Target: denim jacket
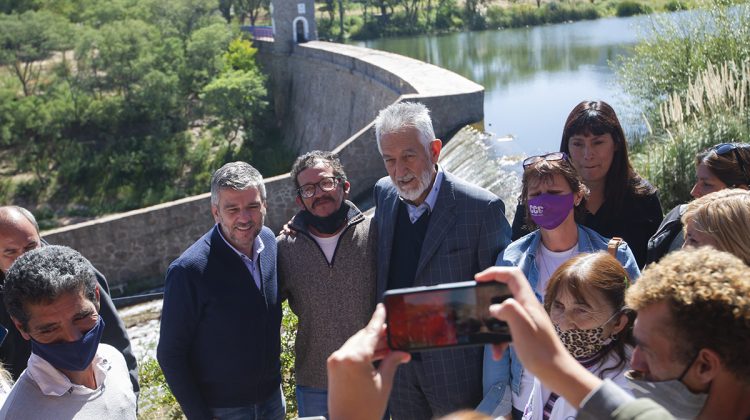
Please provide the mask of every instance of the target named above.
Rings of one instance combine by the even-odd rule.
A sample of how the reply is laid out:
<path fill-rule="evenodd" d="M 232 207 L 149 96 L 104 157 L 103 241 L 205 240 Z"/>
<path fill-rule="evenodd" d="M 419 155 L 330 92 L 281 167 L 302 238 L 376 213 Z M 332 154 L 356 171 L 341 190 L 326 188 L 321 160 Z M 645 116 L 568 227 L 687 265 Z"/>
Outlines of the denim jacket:
<path fill-rule="evenodd" d="M 511 344 L 505 352 L 500 361 L 493 361 L 491 346 L 485 346 L 483 366 L 483 388 L 484 398 L 476 409 L 489 415 L 504 415 L 511 411 L 511 399 L 504 395 L 509 384 L 513 393 L 519 393 L 523 368 L 515 353 L 514 348 Z M 509 244 L 497 259 L 495 266 L 517 266 L 522 270 L 540 302 L 542 298 L 536 290 L 539 275 L 535 259 L 535 255 L 539 247 L 541 239 L 541 232 L 537 230 Z M 578 225 L 578 249 L 579 253 L 593 252 L 607 250 L 609 240 L 583 225 Z M 635 281 L 641 274 L 634 256 L 626 243 L 622 241 L 616 252 L 616 256 L 630 277 L 631 281 Z"/>

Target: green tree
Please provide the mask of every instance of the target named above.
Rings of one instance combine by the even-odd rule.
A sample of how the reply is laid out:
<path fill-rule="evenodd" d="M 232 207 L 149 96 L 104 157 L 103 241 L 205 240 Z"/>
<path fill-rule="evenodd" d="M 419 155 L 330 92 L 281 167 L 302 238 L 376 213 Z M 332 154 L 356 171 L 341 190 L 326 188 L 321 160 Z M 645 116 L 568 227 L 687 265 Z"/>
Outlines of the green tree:
<path fill-rule="evenodd" d="M 186 44 L 185 65 L 185 73 L 184 80 L 187 92 L 191 95 L 200 92 L 204 86 L 220 73 L 224 66 L 221 56 L 222 52 L 226 50 L 234 34 L 232 30 L 223 23 L 219 23 L 196 30 L 192 33 Z"/>
<path fill-rule="evenodd" d="M 40 74 L 45 64 L 43 61 L 51 59 L 54 53 L 70 48 L 73 28 L 66 19 L 46 11 L 28 11 L 18 15 L 0 15 L 0 65 L 6 65 L 10 67 L 20 83 L 25 96 L 30 96 L 34 94 L 40 82 Z"/>
<path fill-rule="evenodd" d="M 235 13 L 239 16 L 239 22 L 244 23 L 246 18 L 249 19 L 251 26 L 255 26 L 257 19 L 264 10 L 267 10 L 270 4 L 270 0 L 234 0 Z"/>
<path fill-rule="evenodd" d="M 205 112 L 216 118 L 211 126 L 218 126 L 221 134 L 229 147 L 240 146 L 234 142 L 252 139 L 253 118 L 260 114 L 268 104 L 264 99 L 267 93 L 264 84 L 264 79 L 260 73 L 256 71 L 229 70 L 205 86 L 201 95 Z"/>

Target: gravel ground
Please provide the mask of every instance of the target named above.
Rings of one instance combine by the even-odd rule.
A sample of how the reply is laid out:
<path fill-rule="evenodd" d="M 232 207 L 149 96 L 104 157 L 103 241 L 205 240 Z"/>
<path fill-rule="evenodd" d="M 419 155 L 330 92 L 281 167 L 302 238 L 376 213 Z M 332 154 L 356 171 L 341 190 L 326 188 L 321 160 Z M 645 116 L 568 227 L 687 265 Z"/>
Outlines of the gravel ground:
<path fill-rule="evenodd" d="M 162 299 L 152 301 L 143 303 L 124 308 L 118 312 L 125 323 L 128 334 L 130 338 L 133 352 L 138 362 L 146 358 L 156 358 L 156 346 L 159 336 L 160 318 L 163 301 Z"/>

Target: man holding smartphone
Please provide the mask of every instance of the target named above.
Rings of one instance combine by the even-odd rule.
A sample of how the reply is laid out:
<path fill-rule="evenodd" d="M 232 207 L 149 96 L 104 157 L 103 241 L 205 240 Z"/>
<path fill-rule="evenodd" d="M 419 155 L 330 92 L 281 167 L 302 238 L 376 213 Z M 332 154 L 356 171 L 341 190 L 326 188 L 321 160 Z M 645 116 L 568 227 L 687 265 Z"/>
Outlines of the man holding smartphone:
<path fill-rule="evenodd" d="M 354 204 L 347 200 L 350 185 L 343 167 L 337 155 L 330 152 L 312 151 L 297 158 L 291 169 L 291 175 L 297 195 L 295 199 L 300 208 L 289 226 L 296 234 L 278 236 L 278 273 L 281 300 L 288 299 L 291 309 L 299 318 L 295 349 L 295 371 L 297 404 L 300 417 L 323 416 L 328 417 L 326 358 L 367 322 L 375 306 L 376 242 L 370 230 L 371 222 Z"/>
<path fill-rule="evenodd" d="M 378 230 L 378 253 L 377 298 L 382 301 L 384 290 L 466 281 L 473 278 L 475 273 L 493 265 L 497 256 L 510 242 L 510 227 L 505 217 L 503 202 L 494 194 L 456 178 L 437 164 L 442 144 L 435 136 L 428 109 L 422 104 L 405 102 L 393 104 L 380 112 L 375 122 L 377 144 L 389 176 L 379 180 L 374 189 L 376 208 L 374 220 Z M 482 349 L 478 347 L 413 353 L 413 362 L 397 370 L 389 406 L 393 419 L 429 419 L 461 409 L 475 407 L 482 398 Z"/>

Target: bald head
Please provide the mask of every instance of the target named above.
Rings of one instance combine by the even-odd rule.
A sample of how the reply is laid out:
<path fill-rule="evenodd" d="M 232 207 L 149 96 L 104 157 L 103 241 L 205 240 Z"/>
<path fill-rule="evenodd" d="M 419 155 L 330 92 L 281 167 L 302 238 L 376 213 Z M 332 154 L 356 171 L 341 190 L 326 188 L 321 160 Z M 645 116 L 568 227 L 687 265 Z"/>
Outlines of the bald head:
<path fill-rule="evenodd" d="M 34 217 L 29 211 L 21 207 L 15 206 L 2 206 L 0 209 L 0 269 L 3 273 L 7 272 L 14 261 L 21 255 L 26 252 L 37 248 L 41 245 L 41 241 L 38 230 L 38 226 Z"/>

